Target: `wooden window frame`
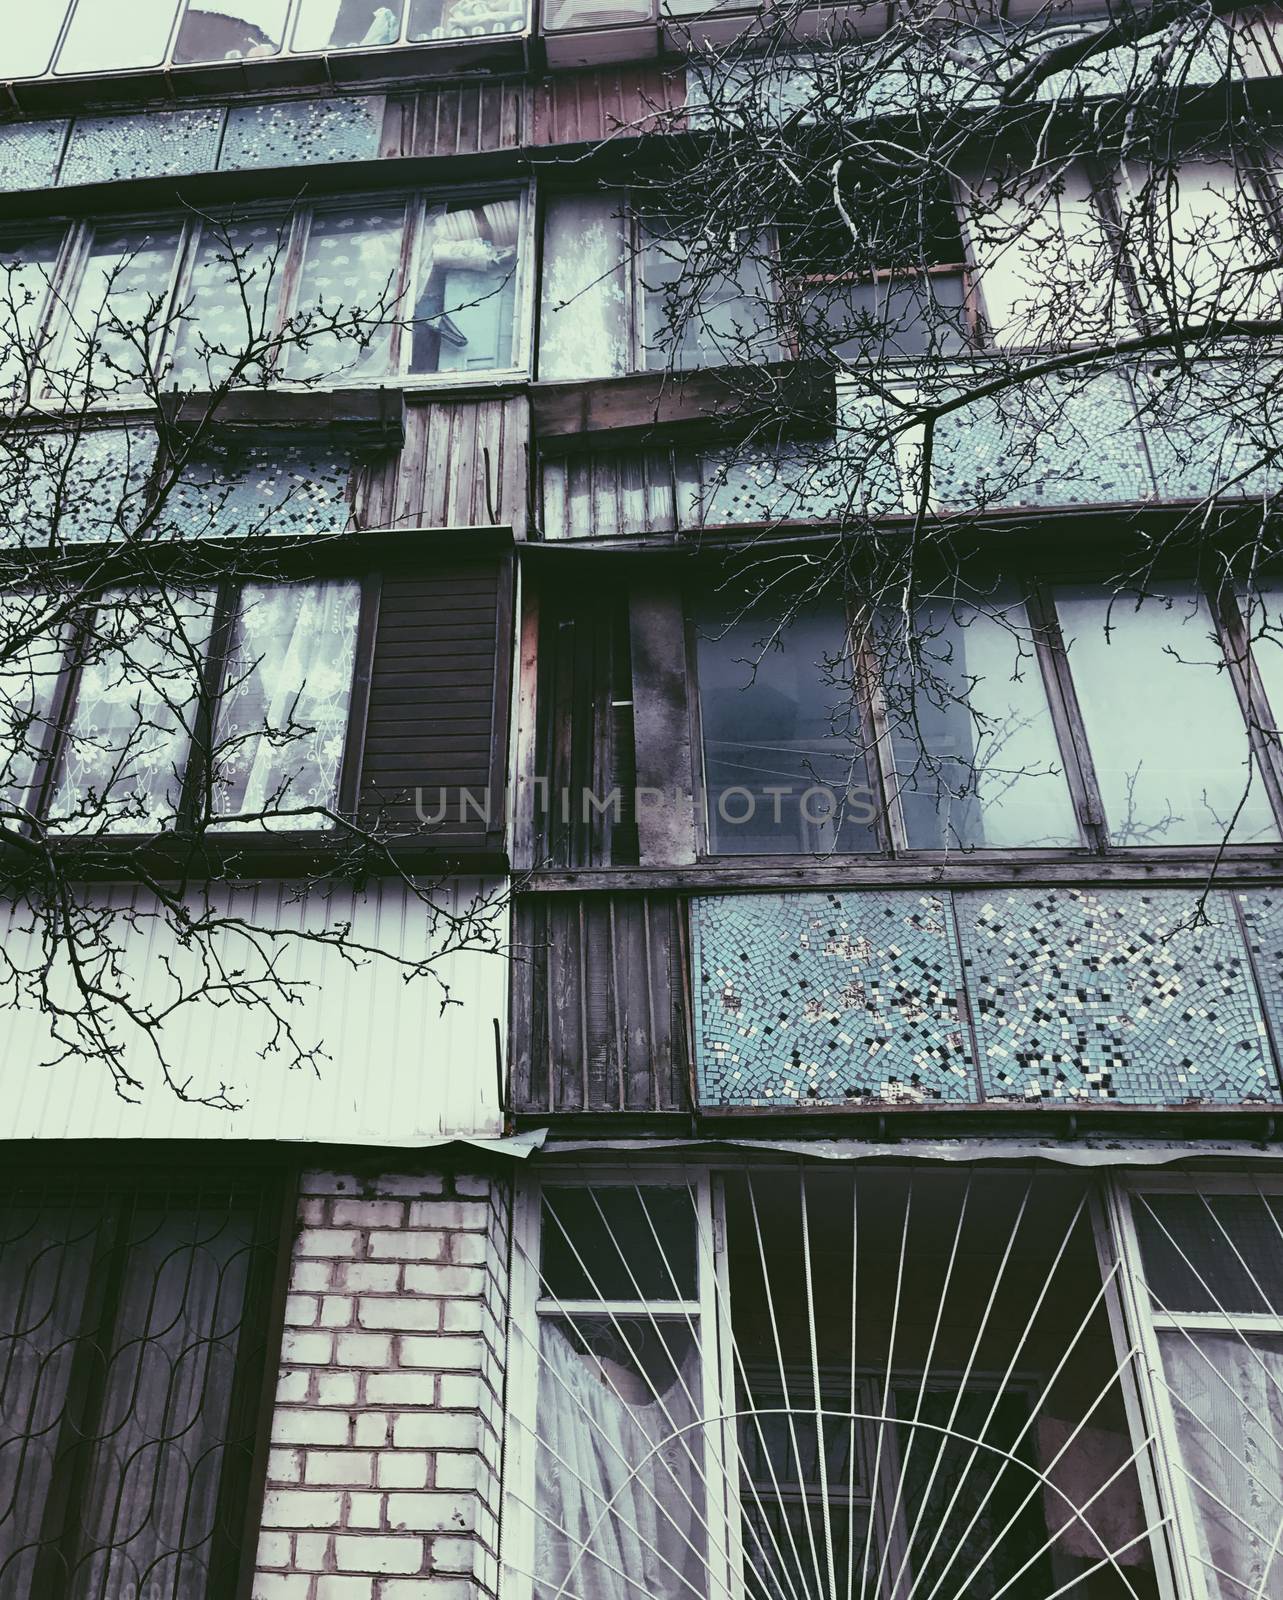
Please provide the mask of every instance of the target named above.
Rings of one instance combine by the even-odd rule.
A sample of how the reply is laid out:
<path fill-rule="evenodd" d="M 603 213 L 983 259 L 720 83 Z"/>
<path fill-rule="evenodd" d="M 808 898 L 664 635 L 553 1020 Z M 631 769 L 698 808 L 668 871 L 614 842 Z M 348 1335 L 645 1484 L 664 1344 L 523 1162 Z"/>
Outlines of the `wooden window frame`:
<path fill-rule="evenodd" d="M 821 852 L 823 859 L 836 861 L 884 859 L 928 864 L 954 855 L 978 862 L 1062 860 L 1140 860 L 1146 852 L 1200 860 L 1211 850 L 1231 858 L 1276 855 L 1283 837 L 1283 706 L 1273 711 L 1247 645 L 1241 591 L 1218 590 L 1211 580 L 1182 582 L 1205 604 L 1242 716 L 1253 766 L 1278 829 L 1279 841 L 1141 846 L 1112 843 L 1088 737 L 1051 591 L 1061 582 L 1091 582 L 1091 576 L 1067 571 L 1013 576 L 1012 583 L 1029 619 L 1031 649 L 1040 673 L 1061 770 L 1080 835 L 1077 847 L 956 846 L 933 849 L 910 847 L 897 797 L 898 785 L 885 706 L 875 663 L 864 644 L 868 629 L 855 594 L 848 590 L 843 606 L 855 689 L 868 733 L 865 756 L 878 813 L 874 826 L 881 841 L 881 850 Z M 748 867 L 816 858 L 807 851 L 731 854 L 713 851 L 698 664 L 699 630 L 695 590 L 684 593 L 697 860 L 705 864 L 740 863 Z"/>
<path fill-rule="evenodd" d="M 273 393 L 304 393 L 327 388 L 395 388 L 418 391 L 466 386 L 480 390 L 525 379 L 531 371 L 532 289 L 534 278 L 534 213 L 528 181 L 416 189 L 393 189 L 356 196 L 326 196 L 298 203 L 261 200 L 236 211 L 234 221 L 245 222 L 261 216 L 285 217 L 289 231 L 279 263 L 279 288 L 271 333 L 279 333 L 300 307 L 299 295 L 312 221 L 316 215 L 380 203 L 403 208 L 395 291 L 398 301 L 411 292 L 432 206 L 515 198 L 519 208 L 510 366 L 415 373 L 408 371 L 410 339 L 405 338 L 400 316 L 390 326 L 388 363 L 384 371 L 358 376 L 339 373 L 327 384 L 291 378 L 285 365 L 273 374 Z M 96 235 L 149 227 L 178 229 L 178 238 L 150 355 L 158 370 L 167 379 L 172 369 L 178 329 L 169 322 L 190 293 L 204 224 L 200 215 L 149 213 L 87 217 L 62 223 L 63 238 L 33 339 L 54 352 L 55 369 L 73 333 L 71 320 Z M 147 404 L 144 392 L 137 388 L 96 399 L 93 410 L 108 412 L 135 410 Z M 16 249 L 25 235 L 54 235 L 59 223 L 5 230 Z M 56 417 L 56 399 L 46 391 L 39 397 Z"/>

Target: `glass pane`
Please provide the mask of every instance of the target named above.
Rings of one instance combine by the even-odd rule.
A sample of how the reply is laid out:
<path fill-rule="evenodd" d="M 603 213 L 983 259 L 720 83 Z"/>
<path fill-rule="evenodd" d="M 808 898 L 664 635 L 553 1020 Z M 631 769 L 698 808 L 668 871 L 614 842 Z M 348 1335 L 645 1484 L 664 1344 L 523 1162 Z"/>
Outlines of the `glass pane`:
<path fill-rule="evenodd" d="M 417 373 L 451 370 L 503 369 L 513 365 L 513 331 L 520 203 L 516 197 L 475 205 L 456 203 L 431 209 L 426 218 L 417 272 L 410 371 Z"/>
<path fill-rule="evenodd" d="M 556 1595 L 591 1595 L 596 1600 L 625 1600 L 644 1593 L 654 1600 L 697 1600 L 708 1593 L 703 1428 L 690 1426 L 701 1413 L 699 1351 L 687 1324 L 596 1318 L 574 1321 L 547 1319 L 540 1322 L 534 1546 L 531 1567 L 537 1600 L 553 1600 Z"/>
<path fill-rule="evenodd" d="M 1147 1279 L 1158 1309 L 1170 1312 L 1230 1311 L 1283 1314 L 1283 1201 L 1270 1195 L 1138 1194 L 1132 1205 Z"/>
<path fill-rule="evenodd" d="M 94 73 L 158 65 L 165 58 L 178 0 L 130 0 L 127 6 L 115 0 L 79 0 L 58 56 L 58 73 Z"/>
<path fill-rule="evenodd" d="M 521 32 L 526 27 L 526 8 L 523 0 L 411 0 L 407 38 L 415 42 Z"/>
<path fill-rule="evenodd" d="M 47 0 L 39 5 L 14 4 L 5 9 L 4 76 L 16 78 L 31 76 L 46 72 L 68 8 L 68 0 Z"/>
<path fill-rule="evenodd" d="M 141 381 L 147 349 L 155 345 L 158 332 L 164 327 L 172 270 L 180 236 L 177 226 L 96 233 L 72 304 L 72 321 L 58 382 L 110 394 L 137 388 Z"/>
<path fill-rule="evenodd" d="M 389 4 L 381 4 L 376 0 L 302 0 L 294 35 L 294 49 L 302 51 L 318 51 L 395 44 L 399 39 L 402 14 L 402 0 L 394 0 Z"/>
<path fill-rule="evenodd" d="M 1189 589 L 1173 589 L 1166 598 L 1149 598 L 1138 607 L 1130 596 L 1118 596 L 1110 609 L 1108 596 L 1094 588 L 1058 590 L 1056 603 L 1112 841 L 1122 845 L 1184 845 L 1220 843 L 1243 805 L 1230 839 L 1239 843 L 1278 837 L 1257 773 L 1250 768 L 1247 732 L 1205 602 Z"/>
<path fill-rule="evenodd" d="M 621 215 L 622 198 L 616 193 L 588 195 L 551 195 L 544 210 L 542 281 L 539 344 L 539 373 L 544 379 L 571 379 L 622 375 L 630 368 L 630 317 L 626 265 L 626 218 Z"/>
<path fill-rule="evenodd" d="M 1076 846 L 1080 841 L 1025 606 L 1014 594 L 998 592 L 982 609 L 946 602 L 919 610 L 914 668 L 906 663 L 903 639 L 890 618 L 881 625 L 874 652 L 886 675 L 886 707 L 899 783 L 899 794 L 909 846 L 922 849 Z"/>
<path fill-rule="evenodd" d="M 1276 733 L 1283 735 L 1283 589 L 1276 585 L 1262 585 L 1245 603 L 1251 655 L 1261 679 L 1270 705 L 1272 716 L 1267 726 Z"/>
<path fill-rule="evenodd" d="M 654 369 L 722 364 L 743 364 L 775 358 L 780 352 L 774 329 L 771 284 L 766 265 L 770 250 L 762 238 L 745 245 L 731 272 L 710 274 L 698 265 L 687 269 L 688 249 L 684 243 L 664 236 L 658 224 L 642 224 L 646 232 L 640 269 L 643 298 L 643 366 Z"/>
<path fill-rule="evenodd" d="M 808 320 L 812 325 L 812 339 L 827 331 L 831 354 L 847 361 L 896 360 L 927 355 L 952 355 L 964 348 L 967 330 L 963 312 L 964 286 L 961 274 L 933 274 L 911 279 L 904 278 L 856 283 L 840 280 L 807 287 Z"/>
<path fill-rule="evenodd" d="M 685 1188 L 603 1186 L 595 1188 L 546 1186 L 543 1193 L 542 1268 L 543 1293 L 561 1300 L 595 1298 L 623 1300 L 693 1298 L 697 1295 L 696 1228 L 693 1194 Z"/>
<path fill-rule="evenodd" d="M 1194 1505 L 1194 1526 L 1187 1538 L 1196 1572 L 1201 1570 L 1208 1595 L 1228 1600 L 1250 1595 L 1260 1600 L 1283 1600 L 1283 1569 L 1277 1555 L 1283 1516 L 1283 1337 L 1175 1331 L 1160 1333 L 1164 1375 L 1171 1400 L 1180 1452 L 1174 1464 L 1178 1479 L 1183 1478 Z"/>
<path fill-rule="evenodd" d="M 81 666 L 49 816 L 63 833 L 150 832 L 173 821 L 181 794 L 182 780 L 199 706 L 200 678 L 212 629 L 214 592 L 210 590 L 187 595 L 154 595 L 143 599 L 119 593 L 109 595 L 96 613 L 89 635 L 76 649 Z"/>
<path fill-rule="evenodd" d="M 698 647 L 698 676 L 710 845 L 715 853 L 859 851 L 876 848 L 874 794 L 869 782 L 855 688 L 847 656 L 847 628 L 841 606 L 831 605 L 801 612 L 776 641 L 770 623 L 744 618 L 721 630 L 709 619 L 701 625 Z"/>
<path fill-rule="evenodd" d="M 0 809 L 24 808 L 39 759 L 50 742 L 55 695 L 64 657 L 65 629 L 56 625 L 51 628 L 45 624 L 46 602 L 41 595 L 0 592 L 0 635 L 12 646 L 0 666 Z"/>
<path fill-rule="evenodd" d="M 302 341 L 287 352 L 286 369 L 290 377 L 338 381 L 382 376 L 387 373 L 392 321 L 399 313 L 400 257 L 404 224 L 404 207 L 396 204 L 317 213 L 311 221 L 297 297 L 298 309 L 289 320 L 291 329 Z"/>
<path fill-rule="evenodd" d="M 49 292 L 62 241 L 60 232 L 28 238 L 0 241 L 0 393 L 12 396 L 39 392 L 43 386 L 38 338 L 48 303 Z"/>
<path fill-rule="evenodd" d="M 179 30 L 174 52 L 175 63 L 233 61 L 274 56 L 281 48 L 289 0 L 188 0 Z"/>
<path fill-rule="evenodd" d="M 172 372 L 174 383 L 203 390 L 225 382 L 234 366 L 253 350 L 265 355 L 264 343 L 275 330 L 290 224 L 288 215 L 267 216 L 203 225 L 199 248 L 179 315 Z M 264 369 L 257 361 L 244 369 L 244 382 L 263 382 Z"/>
<path fill-rule="evenodd" d="M 241 594 L 218 712 L 214 744 L 213 812 L 222 817 L 255 816 L 239 825 L 287 830 L 331 827 L 324 810 L 336 806 L 350 702 L 360 604 L 360 584 L 353 579 L 309 584 L 248 584 Z"/>
<path fill-rule="evenodd" d="M 631 22 L 649 22 L 653 14 L 651 0 L 620 0 L 616 5 L 607 0 L 545 0 L 543 11 L 543 27 L 548 33 L 571 29 L 610 26 Z"/>

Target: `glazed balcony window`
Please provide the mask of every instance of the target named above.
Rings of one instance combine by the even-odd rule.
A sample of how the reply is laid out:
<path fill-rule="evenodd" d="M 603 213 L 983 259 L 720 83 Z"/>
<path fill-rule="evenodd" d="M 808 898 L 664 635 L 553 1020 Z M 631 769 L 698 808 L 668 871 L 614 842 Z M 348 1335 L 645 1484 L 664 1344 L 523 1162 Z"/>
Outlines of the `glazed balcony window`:
<path fill-rule="evenodd" d="M 75 225 L 64 235 L 42 234 L 0 243 L 6 299 L 0 317 L 6 357 L 0 371 L 11 394 L 65 400 L 88 388 L 104 399 L 169 385 L 205 390 L 231 380 L 261 385 L 269 381 L 344 386 L 461 372 L 515 371 L 525 364 L 522 333 L 524 197 L 512 193 L 481 201 L 398 196 L 360 204 L 329 202 L 285 213 L 264 208 L 218 222 L 198 218 Z M 268 359 L 247 362 L 251 350 Z"/>
<path fill-rule="evenodd" d="M 520 0 L 376 0 L 133 0 L 126 8 L 103 0 L 59 0 L 13 16 L 6 50 L 5 77 L 26 78 L 53 72 L 59 76 L 103 73 L 262 60 L 291 55 L 374 50 L 401 46 L 519 33 L 527 28 L 527 10 Z"/>

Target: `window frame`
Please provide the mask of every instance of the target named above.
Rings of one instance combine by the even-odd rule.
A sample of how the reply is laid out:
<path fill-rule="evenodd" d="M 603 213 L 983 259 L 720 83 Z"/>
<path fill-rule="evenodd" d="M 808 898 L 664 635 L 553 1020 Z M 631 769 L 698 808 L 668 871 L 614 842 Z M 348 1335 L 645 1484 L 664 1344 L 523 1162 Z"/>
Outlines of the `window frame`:
<path fill-rule="evenodd" d="M 410 293 L 433 205 L 512 199 L 518 203 L 517 252 L 513 275 L 512 364 L 506 367 L 409 372 L 411 337 L 401 325 L 402 312 L 389 328 L 388 361 L 384 370 L 358 375 L 338 372 L 325 382 L 291 377 L 279 354 L 271 385 L 272 393 L 292 394 L 348 388 L 408 390 L 503 386 L 529 377 L 531 366 L 534 209 L 528 180 L 460 186 L 375 190 L 361 196 L 327 195 L 305 201 L 255 200 L 235 210 L 228 219 L 243 224 L 259 217 L 283 217 L 289 229 L 279 263 L 273 333 L 299 308 L 302 276 L 314 216 L 378 204 L 402 207 L 396 291 L 399 300 Z M 62 219 L 63 236 L 38 323 L 33 323 L 33 340 L 52 352 L 55 369 L 74 335 L 72 320 L 97 235 L 136 229 L 176 227 L 179 234 L 150 355 L 162 382 L 172 382 L 179 329 L 170 322 L 177 308 L 188 300 L 199 255 L 204 221 L 201 216 L 147 212 Z M 95 399 L 93 411 L 136 410 L 147 405 L 147 395 L 136 385 Z M 17 248 L 24 233 L 32 237 L 54 234 L 60 224 L 55 218 L 50 225 L 6 228 L 6 236 Z M 59 400 L 46 388 L 33 397 L 39 406 L 56 415 Z M 204 374 L 183 387 L 193 393 L 204 393 Z M 198 332 L 198 317 L 184 325 Z M 236 386 L 228 396 L 244 392 L 246 386 Z"/>
<path fill-rule="evenodd" d="M 50 711 L 23 804 L 38 821 L 23 828 L 30 835 L 39 827 L 56 846 L 94 845 L 123 850 L 149 839 L 190 837 L 194 833 L 199 794 L 207 778 L 211 749 L 239 599 L 244 587 L 262 580 L 250 575 L 234 578 L 225 575 L 206 585 L 214 593 L 209 644 L 200 678 L 191 738 L 186 743 L 178 802 L 173 820 L 160 830 L 110 827 L 80 831 L 61 827 L 48 815 L 61 774 L 63 755 L 69 738 L 83 664 L 75 661 L 76 642 L 101 604 L 102 593 L 87 595 L 66 627 L 61 667 L 50 693 Z M 365 718 L 364 705 L 372 667 L 382 574 L 376 570 L 305 577 L 277 577 L 273 582 L 315 584 L 346 576 L 359 582 L 358 617 L 345 733 L 333 809 L 342 820 L 357 818 Z M 201 838 L 240 847 L 263 839 L 281 845 L 321 844 L 338 836 L 340 824 L 304 829 L 270 828 L 258 833 L 240 831 L 215 817 L 203 826 Z M 106 593 L 130 586 L 123 582 L 105 585 Z"/>
<path fill-rule="evenodd" d="M 1242 588 L 1217 587 L 1211 578 L 1201 582 L 1172 575 L 1172 582 L 1187 584 L 1206 605 L 1243 721 L 1256 780 L 1279 831 L 1279 840 L 1135 845 L 1112 842 L 1087 731 L 1053 597 L 1056 584 L 1092 581 L 1091 570 L 1015 571 L 1009 579 L 1029 618 L 1031 647 L 1046 698 L 1061 774 L 1081 839 L 1077 846 L 975 846 L 910 847 L 907 839 L 884 696 L 873 659 L 860 640 L 868 635 L 858 598 L 849 589 L 842 606 L 850 640 L 855 640 L 852 674 L 868 734 L 865 741 L 870 786 L 878 812 L 873 825 L 881 847 L 861 852 L 841 851 L 718 852 L 714 850 L 698 667 L 701 629 L 698 613 L 699 591 L 688 584 L 682 593 L 688 663 L 688 693 L 697 860 L 706 864 L 779 865 L 790 860 L 868 861 L 889 859 L 928 863 L 953 855 L 981 862 L 1107 859 L 1118 862 L 1151 858 L 1203 858 L 1210 850 L 1235 855 L 1276 855 L 1283 842 L 1283 706 L 1272 711 L 1247 639 Z"/>

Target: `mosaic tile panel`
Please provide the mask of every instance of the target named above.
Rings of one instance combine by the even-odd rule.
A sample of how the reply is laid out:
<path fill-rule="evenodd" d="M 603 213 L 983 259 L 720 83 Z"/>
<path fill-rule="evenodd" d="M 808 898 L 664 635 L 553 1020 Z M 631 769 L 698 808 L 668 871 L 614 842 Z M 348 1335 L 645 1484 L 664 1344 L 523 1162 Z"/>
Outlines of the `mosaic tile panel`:
<path fill-rule="evenodd" d="M 1165 499 L 1200 499 L 1209 495 L 1254 496 L 1278 491 L 1283 474 L 1276 460 L 1268 459 L 1283 437 L 1283 397 L 1279 392 L 1279 364 L 1247 356 L 1245 367 L 1232 359 L 1208 362 L 1182 372 L 1170 368 L 1141 378 L 1137 387 L 1140 417 L 1146 433 L 1160 496 Z M 1250 418 L 1244 416 L 1241 396 L 1249 392 L 1253 398 Z"/>
<path fill-rule="evenodd" d="M 696 980 L 696 1062 L 699 1099 L 707 1105 L 755 1105 L 972 1102 L 977 1098 L 973 1062 L 958 1010 L 959 965 L 950 907 L 940 895 L 904 891 L 697 897 L 690 906 Z"/>
<path fill-rule="evenodd" d="M 1281 1099 L 1244 945 L 1227 896 L 1216 892 L 1207 899 L 1208 923 L 1193 928 L 1199 895 L 1192 891 L 1149 891 L 1070 888 L 958 894 L 954 900 L 966 981 L 981 1050 L 980 1075 L 986 1099 L 1145 1105 L 1202 1102 L 1230 1104 Z"/>
<path fill-rule="evenodd" d="M 1052 506 L 1129 502 L 1153 498 L 1154 486 L 1130 390 L 1122 378 L 1100 374 L 1087 387 L 1074 387 L 1052 378 L 981 405 L 970 406 L 942 418 L 937 429 L 933 462 L 933 495 L 937 503 L 947 507 Z"/>
<path fill-rule="evenodd" d="M 343 532 L 349 521 L 348 491 L 352 468 L 351 457 L 331 446 L 305 443 L 231 447 L 189 464 L 168 500 L 160 524 L 161 533 L 173 537 L 252 537 L 311 536 Z"/>
<path fill-rule="evenodd" d="M 231 109 L 219 165 L 222 170 L 317 164 L 377 158 L 381 136 L 384 106 L 382 97 L 363 96 L 239 106 Z"/>
<path fill-rule="evenodd" d="M 143 510 L 149 478 L 157 454 L 156 430 L 142 425 L 91 430 L 79 437 L 53 430 L 26 436 L 20 450 L 0 446 L 0 493 L 9 509 L 6 519 L 7 544 L 46 546 L 53 539 L 67 543 L 109 542 L 132 527 Z"/>
<path fill-rule="evenodd" d="M 223 115 L 221 107 L 80 118 L 74 124 L 59 181 L 61 185 L 100 183 L 212 170 L 216 162 Z"/>
<path fill-rule="evenodd" d="M 38 190 L 54 185 L 68 125 L 66 119 L 0 125 L 0 190 Z"/>
<path fill-rule="evenodd" d="M 1276 1049 L 1283 1048 L 1283 891 L 1274 887 L 1237 891 L 1236 899 L 1256 979 L 1259 996 L 1274 1038 Z"/>

